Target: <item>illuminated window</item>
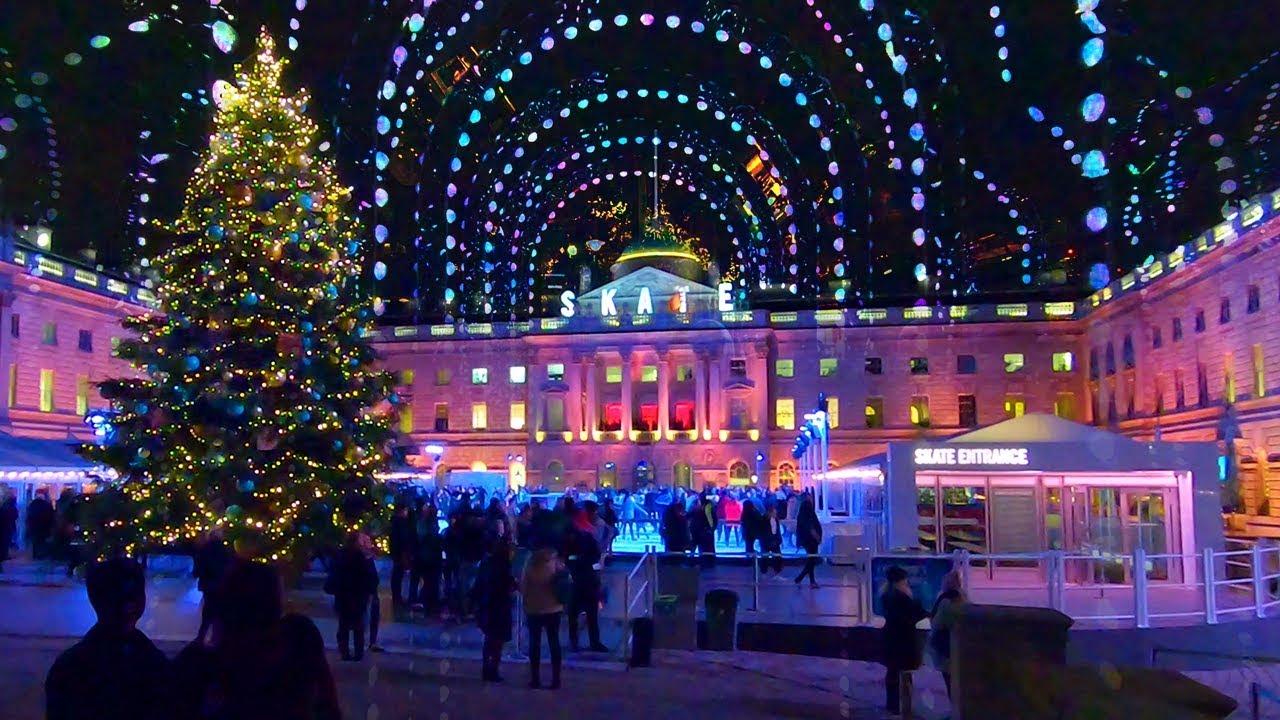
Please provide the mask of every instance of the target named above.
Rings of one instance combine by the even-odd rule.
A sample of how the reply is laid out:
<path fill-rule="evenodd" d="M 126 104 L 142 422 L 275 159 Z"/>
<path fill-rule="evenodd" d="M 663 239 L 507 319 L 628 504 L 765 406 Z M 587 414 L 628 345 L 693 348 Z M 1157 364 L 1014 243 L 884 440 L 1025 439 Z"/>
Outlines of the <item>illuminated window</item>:
<path fill-rule="evenodd" d="M 1069 420 L 1076 420 L 1076 403 L 1075 394 L 1071 392 L 1062 392 L 1057 394 L 1055 401 L 1054 411 L 1056 416 Z"/>
<path fill-rule="evenodd" d="M 1074 355 L 1070 352 L 1059 352 L 1052 355 L 1052 370 L 1055 372 L 1070 372 L 1074 371 Z"/>
<path fill-rule="evenodd" d="M 472 385 L 483 385 L 488 384 L 489 380 L 488 368 L 473 368 L 471 376 Z"/>
<path fill-rule="evenodd" d="M 521 385 L 526 383 L 527 377 L 527 368 L 524 366 L 513 366 L 509 368 L 509 382 L 512 384 Z"/>
<path fill-rule="evenodd" d="M 39 396 L 39 408 L 41 412 L 53 412 L 54 408 L 54 371 L 50 369 L 42 369 L 40 373 Z"/>
<path fill-rule="evenodd" d="M 694 372 L 693 367 L 689 365 L 679 365 L 676 369 L 676 382 L 688 382 L 693 380 Z M 730 372 L 731 376 L 738 377 L 746 376 L 746 361 L 743 359 L 735 359 L 730 361 Z"/>
<path fill-rule="evenodd" d="M 57 327 L 56 323 L 44 323 L 42 330 L 42 344 L 47 345 L 57 345 Z"/>
<path fill-rule="evenodd" d="M 8 388 L 8 407 L 12 408 L 16 405 L 17 395 L 18 373 L 18 368 L 16 364 L 10 364 L 8 372 L 9 387 Z"/>
<path fill-rule="evenodd" d="M 399 432 L 403 434 L 411 434 L 414 430 L 414 421 L 412 408 L 408 406 L 402 406 L 399 411 L 399 416 L 398 420 Z"/>
<path fill-rule="evenodd" d="M 1266 393 L 1266 382 L 1264 360 L 1264 352 L 1262 344 L 1253 344 L 1252 349 L 1253 381 L 1253 398 L 1260 398 L 1265 397 Z"/>
<path fill-rule="evenodd" d="M 436 371 L 435 385 L 440 386 L 446 386 L 450 384 L 451 380 L 451 371 L 446 368 L 438 368 Z"/>
<path fill-rule="evenodd" d="M 92 386 L 88 376 L 81 375 L 77 377 L 76 411 L 78 415 L 83 416 L 88 413 L 91 391 Z"/>
<path fill-rule="evenodd" d="M 832 397 L 827 397 L 827 418 L 829 427 L 835 429 L 839 427 L 839 399 Z"/>
<path fill-rule="evenodd" d="M 820 377 L 830 377 L 835 375 L 838 367 L 838 358 L 820 358 Z"/>
<path fill-rule="evenodd" d="M 78 350 L 84 352 L 92 352 L 93 347 L 92 336 L 92 332 L 88 330 L 80 330 L 78 336 Z"/>
<path fill-rule="evenodd" d="M 1260 310 L 1260 291 L 1259 287 L 1255 285 L 1250 285 L 1247 290 L 1247 301 L 1246 310 L 1247 314 L 1254 314 Z"/>
<path fill-rule="evenodd" d="M 928 359 L 925 357 L 915 357 L 910 359 L 909 367 L 912 375 L 923 375 L 929 373 L 929 368 Z"/>
<path fill-rule="evenodd" d="M 1006 417 L 1011 419 L 1021 417 L 1025 414 L 1025 401 L 1023 397 L 1019 395 L 1007 395 L 1004 402 L 1004 406 Z"/>
<path fill-rule="evenodd" d="M 1003 356 L 1005 371 L 1007 373 L 1015 373 L 1021 371 L 1025 365 L 1025 358 L 1023 354 L 1017 353 L 1010 353 Z"/>
<path fill-rule="evenodd" d="M 775 425 L 780 429 L 793 430 L 796 426 L 794 399 L 790 398 L 778 398 L 776 401 L 775 414 Z"/>
<path fill-rule="evenodd" d="M 879 397 L 868 397 L 864 409 L 865 420 L 867 428 L 879 428 L 883 427 L 884 421 L 884 417 L 883 399 Z"/>
<path fill-rule="evenodd" d="M 473 403 L 471 407 L 471 426 L 473 430 L 483 430 L 487 429 L 488 421 L 487 404 L 483 402 Z"/>
<path fill-rule="evenodd" d="M 641 373 L 641 383 L 655 383 L 658 379 L 658 367 L 655 365 L 642 366 Z"/>
<path fill-rule="evenodd" d="M 975 427 L 978 425 L 976 402 L 976 396 L 971 394 L 962 394 L 958 396 L 959 425 L 966 428 Z"/>
<path fill-rule="evenodd" d="M 622 403 L 615 402 L 606 404 L 601 422 L 601 429 L 605 431 L 617 431 L 622 429 Z"/>
<path fill-rule="evenodd" d="M 523 430 L 526 426 L 526 407 L 524 402 L 515 402 L 510 404 L 510 427 L 514 430 Z"/>
<path fill-rule="evenodd" d="M 449 429 L 449 411 L 447 403 L 436 403 L 434 407 L 434 430 L 437 432 L 447 432 Z"/>
<path fill-rule="evenodd" d="M 671 429 L 680 431 L 695 430 L 695 403 L 687 401 L 682 401 L 674 403 L 673 414 L 671 424 Z"/>
<path fill-rule="evenodd" d="M 867 357 L 865 361 L 865 370 L 866 374 L 879 375 L 883 374 L 883 363 L 881 358 L 877 357 Z"/>
<path fill-rule="evenodd" d="M 790 378 L 794 377 L 794 361 L 789 359 L 778 359 L 775 364 L 775 371 L 777 376 L 783 378 Z"/>
<path fill-rule="evenodd" d="M 925 396 L 913 396 L 911 401 L 910 412 L 910 419 L 913 426 L 924 428 L 930 427 L 930 418 L 928 398 Z"/>
<path fill-rule="evenodd" d="M 565 368 L 564 364 L 558 363 L 547 365 L 547 376 L 548 380 L 558 382 L 564 380 L 565 374 Z"/>
<path fill-rule="evenodd" d="M 637 430 L 652 432 L 658 430 L 658 407 L 656 403 L 644 403 L 639 406 L 639 417 L 636 426 Z"/>
<path fill-rule="evenodd" d="M 408 387 L 412 387 L 415 381 L 415 371 L 411 369 L 401 371 L 401 385 Z"/>
<path fill-rule="evenodd" d="M 1224 388 L 1224 398 L 1228 403 L 1232 403 L 1236 402 L 1236 390 L 1234 370 L 1234 361 L 1232 353 L 1225 353 L 1224 358 L 1223 380 Z"/>
<path fill-rule="evenodd" d="M 606 369 L 606 383 L 611 384 L 617 384 L 622 382 L 622 366 L 608 366 Z"/>
<path fill-rule="evenodd" d="M 957 374 L 976 374 L 976 357 L 972 355 L 957 355 Z"/>

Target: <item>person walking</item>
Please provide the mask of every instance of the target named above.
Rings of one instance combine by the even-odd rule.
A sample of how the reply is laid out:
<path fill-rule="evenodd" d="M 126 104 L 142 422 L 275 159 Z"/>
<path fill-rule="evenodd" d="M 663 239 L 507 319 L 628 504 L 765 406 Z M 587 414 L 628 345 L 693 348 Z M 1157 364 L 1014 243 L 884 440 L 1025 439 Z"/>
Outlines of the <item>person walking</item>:
<path fill-rule="evenodd" d="M 902 673 L 920 668 L 921 654 L 915 626 L 929 615 L 914 596 L 908 582 L 908 573 L 900 566 L 891 566 L 886 573 L 887 587 L 882 596 L 882 606 L 885 622 L 882 632 L 882 662 L 885 666 L 886 710 L 895 715 L 900 713 L 900 682 Z"/>
<path fill-rule="evenodd" d="M 120 558 L 93 564 L 86 570 L 85 585 L 97 622 L 80 641 L 59 656 L 48 673 L 45 684 L 46 720 L 155 720 L 170 717 L 171 664 L 165 656 L 137 626 L 146 606 L 145 576 L 141 567 L 135 560 Z"/>
<path fill-rule="evenodd" d="M 477 613 L 477 623 L 483 634 L 482 661 L 482 681 L 499 683 L 503 681 L 499 671 L 503 646 L 512 639 L 512 616 L 516 586 L 512 573 L 512 558 L 513 546 L 507 536 L 494 539 L 492 550 L 482 563 L 475 590 Z"/>
<path fill-rule="evenodd" d="M 561 589 L 565 583 L 563 577 L 566 571 L 553 548 L 543 547 L 535 550 L 521 577 L 520 588 L 528 627 L 530 678 L 529 687 L 542 688 L 540 670 L 542 635 L 546 634 L 552 668 L 550 689 L 560 688 L 562 656 L 559 631 L 561 615 L 564 609 Z"/>
<path fill-rule="evenodd" d="M 807 556 L 804 567 L 795 580 L 797 587 L 807 575 L 811 588 L 818 588 L 815 571 L 819 561 L 818 554 L 823 535 L 823 529 L 817 516 L 812 497 L 806 494 L 799 506 L 796 522 L 796 530 L 797 544 L 805 550 Z"/>
<path fill-rule="evenodd" d="M 16 498 L 12 495 L 8 495 L 0 505 L 0 572 L 3 572 L 3 562 L 8 560 L 16 539 L 17 525 L 19 514 L 17 507 Z"/>
<path fill-rule="evenodd" d="M 335 561 L 330 575 L 326 582 L 325 591 L 334 596 L 334 606 L 338 620 L 337 640 L 341 656 L 344 661 L 361 661 L 363 657 L 368 608 L 371 596 L 375 594 L 378 580 L 375 566 L 365 547 L 368 537 L 355 531 L 348 535 L 346 544 Z M 351 642 L 354 635 L 354 650 Z"/>
<path fill-rule="evenodd" d="M 780 578 L 783 571 L 782 548 L 782 524 L 777 516 L 777 507 L 772 504 L 766 507 L 764 518 L 761 522 L 761 549 L 764 556 L 762 563 L 762 574 L 767 575 L 771 567 L 776 578 Z"/>
<path fill-rule="evenodd" d="M 209 531 L 193 557 L 193 574 L 197 581 L 197 589 L 202 593 L 201 622 L 196 638 L 196 642 L 203 642 L 211 626 L 212 620 L 218 611 L 222 581 L 231 561 L 231 555 L 224 540 L 221 528 L 215 527 Z"/>
<path fill-rule="evenodd" d="M 952 694 L 950 665 L 951 651 L 951 634 L 958 608 L 966 603 L 967 599 L 963 591 L 960 573 L 953 570 L 944 576 L 940 593 L 935 602 L 930 615 L 931 620 L 928 647 L 932 661 L 942 674 L 949 700 Z"/>

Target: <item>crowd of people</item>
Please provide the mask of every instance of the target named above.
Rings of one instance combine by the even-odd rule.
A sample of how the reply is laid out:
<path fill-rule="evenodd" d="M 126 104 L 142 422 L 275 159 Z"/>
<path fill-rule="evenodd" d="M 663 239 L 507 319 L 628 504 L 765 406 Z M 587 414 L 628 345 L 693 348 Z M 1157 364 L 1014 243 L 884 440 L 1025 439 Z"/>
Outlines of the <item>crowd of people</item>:
<path fill-rule="evenodd" d="M 78 520 L 79 496 L 69 489 L 63 491 L 55 504 L 42 488 L 27 505 L 23 523 L 24 537 L 34 560 L 62 563 L 69 576 L 82 561 Z M 0 488 L 0 573 L 13 550 L 18 548 L 19 513 L 16 496 L 6 493 Z"/>

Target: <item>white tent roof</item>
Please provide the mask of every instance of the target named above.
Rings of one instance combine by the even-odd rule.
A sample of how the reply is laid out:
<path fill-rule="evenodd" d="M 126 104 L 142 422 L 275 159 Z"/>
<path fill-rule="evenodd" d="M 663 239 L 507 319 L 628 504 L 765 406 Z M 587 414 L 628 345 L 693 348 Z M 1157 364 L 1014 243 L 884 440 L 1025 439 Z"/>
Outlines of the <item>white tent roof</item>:
<path fill-rule="evenodd" d="M 1104 441 L 1134 443 L 1132 439 L 1116 433 L 1064 419 L 1052 414 L 1034 413 L 1003 421 L 999 423 L 951 437 L 944 442 L 951 443 L 1019 443 L 1044 442 L 1067 443 L 1071 442 L 1086 443 Z"/>

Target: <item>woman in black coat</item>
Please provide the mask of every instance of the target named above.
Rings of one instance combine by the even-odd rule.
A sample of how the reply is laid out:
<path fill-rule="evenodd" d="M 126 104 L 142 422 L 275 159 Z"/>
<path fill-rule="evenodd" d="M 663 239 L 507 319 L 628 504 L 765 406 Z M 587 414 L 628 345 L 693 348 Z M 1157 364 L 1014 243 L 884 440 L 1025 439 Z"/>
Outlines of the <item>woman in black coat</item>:
<path fill-rule="evenodd" d="M 512 622 L 516 584 L 512 570 L 512 546 L 509 536 L 497 538 L 490 554 L 482 563 L 474 590 L 477 623 L 483 634 L 482 680 L 486 682 L 503 682 L 499 672 L 502 648 L 512 637 Z"/>
<path fill-rule="evenodd" d="M 354 531 L 336 560 L 325 589 L 334 596 L 334 604 L 338 619 L 338 642 L 342 660 L 362 660 L 365 648 L 365 635 L 370 603 L 376 594 L 379 580 L 375 564 L 371 554 L 371 542 L 368 536 Z M 354 634 L 354 652 L 350 643 Z"/>
<path fill-rule="evenodd" d="M 818 588 L 816 580 L 815 571 L 819 561 L 817 556 L 823 535 L 821 524 L 817 516 L 812 496 L 805 494 L 801 503 L 797 515 L 796 534 L 797 544 L 804 549 L 808 557 L 802 570 L 794 581 L 798 586 L 807 575 L 812 588 Z"/>
<path fill-rule="evenodd" d="M 887 572 L 888 587 L 881 598 L 885 622 L 882 634 L 882 661 L 886 668 L 886 709 L 893 714 L 900 713 L 900 679 L 903 672 L 919 668 L 923 659 L 915 625 L 930 615 L 914 596 L 908 582 L 908 574 L 901 567 L 893 566 Z"/>

